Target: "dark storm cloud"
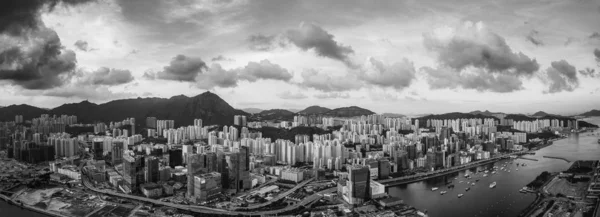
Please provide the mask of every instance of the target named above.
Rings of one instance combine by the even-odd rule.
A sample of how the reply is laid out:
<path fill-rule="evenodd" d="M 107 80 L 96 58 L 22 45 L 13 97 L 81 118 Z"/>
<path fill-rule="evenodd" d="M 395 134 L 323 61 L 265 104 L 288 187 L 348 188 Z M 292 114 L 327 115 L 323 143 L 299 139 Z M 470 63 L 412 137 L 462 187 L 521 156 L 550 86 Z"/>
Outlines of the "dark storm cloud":
<path fill-rule="evenodd" d="M 87 84 L 96 85 L 104 85 L 111 86 L 125 84 L 130 82 L 134 80 L 134 78 L 129 70 L 113 69 L 105 67 L 102 67 L 97 70 L 88 74 L 84 74 L 83 83 Z"/>
<path fill-rule="evenodd" d="M 594 53 L 594 55 L 596 59 L 596 61 L 600 63 L 600 49 L 596 48 L 593 53 Z"/>
<path fill-rule="evenodd" d="M 491 74 L 480 70 L 470 73 L 464 73 L 458 72 L 452 69 L 436 69 L 428 67 L 424 67 L 420 69 L 427 75 L 427 82 L 432 89 L 454 89 L 460 87 L 466 89 L 473 89 L 482 92 L 487 91 L 504 93 L 516 91 L 523 89 L 522 81 L 518 77 L 502 74 Z"/>
<path fill-rule="evenodd" d="M 293 100 L 309 98 L 304 94 L 299 92 L 295 93 L 293 93 L 289 91 L 285 91 L 276 95 L 282 99 L 293 99 Z"/>
<path fill-rule="evenodd" d="M 45 28 L 28 34 L 26 37 L 18 40 L 30 41 L 26 44 L 15 43 L 14 47 L 0 48 L 0 76 L 0 80 L 7 80 L 26 89 L 47 89 L 62 85 L 67 80 L 72 76 L 77 63 L 75 53 L 70 50 L 64 50 L 62 46 L 59 38 L 55 31 Z"/>
<path fill-rule="evenodd" d="M 313 49 L 317 55 L 334 59 L 346 62 L 348 61 L 350 55 L 354 53 L 353 49 L 349 46 L 345 46 L 335 41 L 334 36 L 315 24 L 307 23 L 301 23 L 299 27 L 295 29 L 289 30 L 286 33 L 287 38 L 295 45 L 303 50 L 308 50 Z"/>
<path fill-rule="evenodd" d="M 198 74 L 207 69 L 206 63 L 199 58 L 192 57 L 188 57 L 184 55 L 178 55 L 173 58 L 169 65 L 170 66 L 165 66 L 163 71 L 159 71 L 156 75 L 156 78 L 166 80 L 186 81 L 190 82 L 194 81 Z"/>
<path fill-rule="evenodd" d="M 591 39 L 600 39 L 600 33 L 599 32 L 595 32 L 593 33 L 588 37 Z"/>
<path fill-rule="evenodd" d="M 83 3 L 90 2 L 90 0 L 2 0 L 0 3 L 0 33 L 7 33 L 13 36 L 19 36 L 29 30 L 39 30 L 43 25 L 40 16 L 40 11 L 45 10 L 52 11 L 57 4 L 62 3 L 65 5 L 75 5 Z"/>
<path fill-rule="evenodd" d="M 564 60 L 552 62 L 550 67 L 546 70 L 546 76 L 544 82 L 548 85 L 548 89 L 543 92 L 548 93 L 555 93 L 565 91 L 571 92 L 579 86 L 579 80 L 577 76 L 577 71 L 575 67 Z"/>
<path fill-rule="evenodd" d="M 211 89 L 215 87 L 227 88 L 232 87 L 236 87 L 238 80 L 238 76 L 236 72 L 232 70 L 226 70 L 222 68 L 220 64 L 212 64 L 208 70 L 198 75 L 196 79 L 196 86 L 203 89 Z"/>
<path fill-rule="evenodd" d="M 466 24 L 465 26 L 455 29 L 454 35 L 449 38 L 446 36 L 439 36 L 434 33 L 429 33 L 424 35 L 424 44 L 427 49 L 436 53 L 438 61 L 443 65 L 451 68 L 460 71 L 468 67 L 472 67 L 492 72 L 510 73 L 518 75 L 531 75 L 539 69 L 539 65 L 535 59 L 533 59 L 522 53 L 516 53 L 509 47 L 504 38 L 488 30 L 480 24 Z"/>
<path fill-rule="evenodd" d="M 259 62 L 249 62 L 244 68 L 236 69 L 237 73 L 241 79 L 246 80 L 251 82 L 255 82 L 257 80 L 272 80 L 289 81 L 293 76 L 288 70 L 276 64 L 271 63 L 269 60 L 263 60 Z"/>
<path fill-rule="evenodd" d="M 539 32 L 535 30 L 532 30 L 526 37 L 527 41 L 528 41 L 537 46 L 543 46 L 544 44 L 544 42 L 539 39 Z"/>
<path fill-rule="evenodd" d="M 80 50 L 85 51 L 89 51 L 89 46 L 87 41 L 79 40 L 74 43 L 74 46 Z"/>

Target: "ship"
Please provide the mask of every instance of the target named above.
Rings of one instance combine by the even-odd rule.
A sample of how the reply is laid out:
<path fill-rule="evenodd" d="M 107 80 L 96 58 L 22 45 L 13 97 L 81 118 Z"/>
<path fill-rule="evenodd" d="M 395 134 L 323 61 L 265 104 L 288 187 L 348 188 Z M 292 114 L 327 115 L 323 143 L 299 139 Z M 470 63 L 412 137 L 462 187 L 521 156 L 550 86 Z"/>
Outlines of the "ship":
<path fill-rule="evenodd" d="M 465 191 L 469 191 L 470 189 L 468 186 L 465 190 Z"/>
<path fill-rule="evenodd" d="M 461 198 L 463 195 L 464 194 L 458 194 L 458 198 Z"/>
<path fill-rule="evenodd" d="M 430 190 L 434 191 L 438 190 L 438 187 L 434 187 Z"/>
<path fill-rule="evenodd" d="M 471 186 L 475 186 L 475 183 L 471 183 Z"/>
<path fill-rule="evenodd" d="M 495 188 L 497 183 L 495 182 L 492 183 L 488 186 L 491 188 Z"/>
<path fill-rule="evenodd" d="M 497 171 L 492 171 L 492 174 L 495 174 L 496 172 Z"/>
<path fill-rule="evenodd" d="M 484 174 L 483 177 L 487 177 L 488 175 L 489 174 Z"/>
<path fill-rule="evenodd" d="M 448 192 L 446 191 L 441 191 L 440 194 L 443 195 Z"/>

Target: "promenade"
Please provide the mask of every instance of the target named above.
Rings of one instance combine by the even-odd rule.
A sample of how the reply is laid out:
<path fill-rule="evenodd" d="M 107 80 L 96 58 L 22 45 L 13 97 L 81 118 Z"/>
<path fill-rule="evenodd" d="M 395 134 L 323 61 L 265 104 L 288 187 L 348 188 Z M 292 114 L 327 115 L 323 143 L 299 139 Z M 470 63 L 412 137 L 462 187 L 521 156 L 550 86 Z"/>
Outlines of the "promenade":
<path fill-rule="evenodd" d="M 471 162 L 466 164 L 440 170 L 437 170 L 425 173 L 421 173 L 413 175 L 394 178 L 382 180 L 377 181 L 387 187 L 421 181 L 427 179 L 445 175 L 456 172 L 466 169 L 490 163 L 506 158 L 510 157 L 512 155 L 517 155 L 526 153 L 529 151 L 522 151 L 518 152 L 496 156 L 492 158 L 478 161 Z"/>

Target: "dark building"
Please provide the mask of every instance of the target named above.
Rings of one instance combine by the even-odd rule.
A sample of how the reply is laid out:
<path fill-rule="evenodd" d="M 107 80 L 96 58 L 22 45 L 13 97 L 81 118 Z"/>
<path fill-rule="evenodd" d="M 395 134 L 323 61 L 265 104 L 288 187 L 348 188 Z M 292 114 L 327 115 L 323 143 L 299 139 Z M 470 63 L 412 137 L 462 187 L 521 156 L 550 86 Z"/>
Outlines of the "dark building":
<path fill-rule="evenodd" d="M 140 184 L 143 184 L 145 180 L 144 165 L 144 158 L 141 156 L 135 156 L 123 155 L 123 177 L 126 183 L 128 183 L 131 190 L 139 189 Z"/>
<path fill-rule="evenodd" d="M 169 166 L 174 167 L 183 165 L 182 149 L 172 149 L 168 151 L 169 155 Z"/>
<path fill-rule="evenodd" d="M 389 160 L 385 159 L 380 159 L 378 162 L 378 179 L 384 179 L 388 178 L 391 170 L 391 166 L 390 165 Z"/>
<path fill-rule="evenodd" d="M 158 182 L 159 180 L 159 162 L 158 158 L 154 157 L 146 157 L 145 160 L 145 180 L 147 183 L 150 182 Z"/>
<path fill-rule="evenodd" d="M 151 128 L 155 129 L 156 127 L 157 118 L 155 117 L 147 117 L 146 120 L 146 126 L 147 128 Z"/>
<path fill-rule="evenodd" d="M 118 141 L 114 142 L 114 143 L 112 147 L 111 154 L 111 163 L 113 166 L 118 164 L 122 163 L 123 159 L 123 142 Z"/>
<path fill-rule="evenodd" d="M 103 158 L 103 141 L 99 140 L 95 141 L 94 140 L 92 144 L 93 156 L 96 161 L 97 160 L 102 160 Z"/>
<path fill-rule="evenodd" d="M 406 150 L 408 155 L 408 159 L 413 160 L 415 160 L 417 157 L 417 152 L 416 145 L 412 144 L 406 146 Z"/>
<path fill-rule="evenodd" d="M 361 204 L 370 198 L 370 171 L 368 167 L 353 167 L 349 169 L 348 182 L 347 181 L 349 195 L 348 196 L 351 204 Z"/>

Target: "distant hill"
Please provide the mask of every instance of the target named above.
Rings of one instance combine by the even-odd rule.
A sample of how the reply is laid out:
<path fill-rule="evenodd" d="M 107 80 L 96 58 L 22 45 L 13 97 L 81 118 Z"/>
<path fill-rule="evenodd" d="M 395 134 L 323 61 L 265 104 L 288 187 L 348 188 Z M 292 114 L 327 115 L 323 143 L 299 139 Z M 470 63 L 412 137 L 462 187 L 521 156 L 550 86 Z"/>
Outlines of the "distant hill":
<path fill-rule="evenodd" d="M 453 112 L 451 113 L 440 114 L 436 114 L 425 116 L 418 118 L 419 119 L 438 119 L 442 120 L 447 119 L 460 119 L 479 118 L 494 118 L 491 116 L 479 114 L 465 113 L 457 112 Z"/>
<path fill-rule="evenodd" d="M 469 114 L 473 114 L 477 115 L 478 114 L 480 115 L 491 116 L 499 114 L 503 114 L 505 113 L 497 112 L 491 112 L 487 110 L 483 111 L 475 110 L 476 111 L 469 112 Z"/>
<path fill-rule="evenodd" d="M 383 113 L 382 116 L 387 117 L 394 118 L 405 117 L 405 115 L 392 113 Z"/>
<path fill-rule="evenodd" d="M 302 110 L 298 109 L 288 109 L 286 110 L 290 111 L 294 113 L 297 113 Z"/>
<path fill-rule="evenodd" d="M 539 111 L 535 113 L 530 116 L 539 117 L 551 115 L 543 111 Z"/>
<path fill-rule="evenodd" d="M 303 115 L 311 115 L 322 114 L 331 111 L 331 109 L 319 106 L 313 105 L 315 106 L 310 106 L 304 109 L 296 113 Z"/>
<path fill-rule="evenodd" d="M 594 116 L 600 116 L 600 110 L 594 110 L 596 109 L 580 114 L 579 116 L 587 116 L 585 117 Z"/>
<path fill-rule="evenodd" d="M 337 108 L 327 112 L 323 113 L 324 116 L 343 117 L 353 117 L 365 115 L 370 115 L 375 114 L 375 113 L 369 110 L 355 106 L 349 106 L 351 107 L 347 107 Z"/>
<path fill-rule="evenodd" d="M 77 115 L 79 122 L 90 123 L 96 121 L 101 121 L 105 122 L 114 121 L 119 121 L 129 117 L 135 117 L 138 125 L 144 126 L 145 118 L 151 116 L 161 119 L 175 120 L 175 126 L 189 125 L 193 124 L 193 120 L 197 118 L 202 119 L 205 125 L 214 124 L 233 124 L 233 115 L 250 115 L 243 111 L 235 109 L 217 95 L 210 92 L 206 92 L 193 97 L 189 97 L 182 95 L 172 97 L 168 99 L 162 98 L 145 98 L 125 99 L 112 101 L 102 104 L 96 104 L 86 101 L 70 104 L 65 104 L 50 110 L 46 110 L 27 105 L 15 105 L 3 108 L 0 108 L 0 120 L 14 120 L 14 115 L 19 114 L 24 115 L 24 119 L 29 119 L 40 116 L 41 114 L 60 115 L 64 114 L 69 115 Z"/>
<path fill-rule="evenodd" d="M 260 121 L 270 120 L 281 121 L 292 121 L 296 113 L 292 112 L 288 110 L 280 109 L 272 109 L 268 110 L 265 110 L 260 112 L 253 115 L 252 114 L 252 119 Z"/>
<path fill-rule="evenodd" d="M 252 114 L 261 113 L 259 112 L 263 111 L 263 109 L 255 108 L 243 108 L 245 109 L 240 109 L 248 113 Z"/>

